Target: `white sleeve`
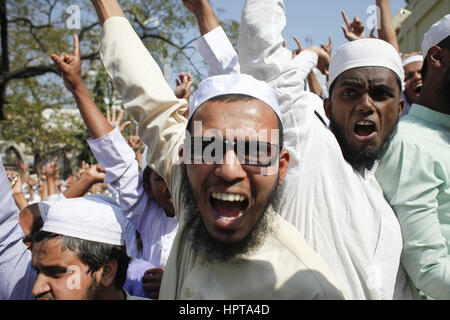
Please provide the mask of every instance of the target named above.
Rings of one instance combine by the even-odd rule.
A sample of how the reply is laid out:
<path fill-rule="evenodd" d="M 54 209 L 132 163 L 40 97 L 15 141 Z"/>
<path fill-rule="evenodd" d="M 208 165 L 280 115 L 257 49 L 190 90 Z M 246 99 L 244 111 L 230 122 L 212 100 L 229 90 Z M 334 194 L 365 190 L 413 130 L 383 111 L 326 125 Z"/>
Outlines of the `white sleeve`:
<path fill-rule="evenodd" d="M 148 198 L 143 187 L 143 183 L 139 171 L 138 163 L 135 157 L 135 153 L 125 140 L 118 128 L 116 127 L 109 133 L 97 139 L 88 138 L 88 143 L 95 157 L 99 163 L 105 169 L 106 173 L 104 181 L 117 193 L 119 204 L 126 218 L 130 220 L 138 231 L 141 231 L 144 218 L 147 214 L 145 210 Z"/>
<path fill-rule="evenodd" d="M 286 21 L 284 4 L 282 0 L 247 0 L 243 10 L 238 43 L 241 69 L 241 73 L 247 73 L 260 80 L 267 81 L 275 91 L 281 111 L 284 129 L 284 146 L 291 153 L 290 170 L 300 165 L 300 157 L 306 145 L 321 144 L 325 143 L 321 139 L 317 140 L 316 130 L 327 130 L 314 112 L 314 106 L 317 105 L 318 97 L 312 93 L 304 90 L 305 78 L 305 72 L 299 66 L 299 61 L 293 63 L 291 51 L 283 47 L 284 40 L 282 34 Z M 314 58 L 309 52 L 304 54 L 298 59 L 309 58 Z M 311 139 L 315 139 L 314 144 Z"/>
<path fill-rule="evenodd" d="M 139 137 L 148 147 L 147 162 L 166 182 L 173 197 L 177 198 L 180 173 L 179 158 L 179 149 L 184 140 L 187 119 L 183 115 L 187 110 L 187 101 L 183 99 L 177 99 L 164 77 L 159 67 L 145 47 L 127 19 L 122 17 L 111 17 L 104 22 L 101 38 L 100 55 L 106 70 L 115 86 L 122 96 L 123 102 L 128 112 L 139 124 Z"/>
<path fill-rule="evenodd" d="M 317 65 L 318 59 L 318 55 L 314 52 L 310 50 L 304 50 L 298 54 L 293 60 L 293 64 L 297 67 L 298 67 L 299 77 L 306 79 L 310 72 L 314 71 L 313 70 Z"/>
<path fill-rule="evenodd" d="M 198 39 L 193 44 L 194 46 L 207 64 L 210 72 L 210 76 L 225 74 L 229 74 L 240 73 L 239 57 L 221 26 L 219 26 Z"/>

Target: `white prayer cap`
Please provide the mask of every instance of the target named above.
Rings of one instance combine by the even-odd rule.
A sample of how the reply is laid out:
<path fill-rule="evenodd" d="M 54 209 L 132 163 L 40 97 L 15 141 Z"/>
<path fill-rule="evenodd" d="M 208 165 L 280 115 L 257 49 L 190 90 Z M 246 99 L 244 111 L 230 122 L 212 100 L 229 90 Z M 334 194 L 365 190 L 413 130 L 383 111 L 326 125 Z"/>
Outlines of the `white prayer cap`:
<path fill-rule="evenodd" d="M 266 82 L 258 80 L 247 74 L 227 74 L 210 77 L 201 82 L 192 100 L 191 111 L 189 116 L 189 120 L 191 119 L 197 109 L 208 100 L 218 96 L 232 94 L 243 94 L 261 100 L 271 107 L 281 121 L 282 121 L 279 105 L 274 90 Z"/>
<path fill-rule="evenodd" d="M 417 62 L 423 62 L 424 60 L 423 56 L 421 55 L 416 55 L 412 56 L 407 58 L 408 59 L 403 60 L 403 67 L 404 67 L 412 63 Z"/>
<path fill-rule="evenodd" d="M 113 199 L 104 195 L 97 194 L 79 198 L 71 198 L 58 201 L 51 204 L 42 228 L 43 231 L 86 240 L 114 245 L 124 245 L 124 233 L 127 221 L 120 208 Z"/>
<path fill-rule="evenodd" d="M 449 36 L 450 36 L 450 14 L 447 14 L 446 16 L 431 26 L 428 32 L 424 36 L 422 44 L 422 53 L 424 58 L 426 57 L 428 52 L 430 48 L 438 44 Z"/>
<path fill-rule="evenodd" d="M 401 90 L 404 90 L 404 71 L 401 59 L 396 49 L 389 43 L 379 39 L 367 38 L 349 42 L 341 46 L 330 60 L 328 90 L 339 75 L 348 70 L 360 67 L 384 67 L 389 69 L 395 73 L 399 79 L 402 86 Z"/>

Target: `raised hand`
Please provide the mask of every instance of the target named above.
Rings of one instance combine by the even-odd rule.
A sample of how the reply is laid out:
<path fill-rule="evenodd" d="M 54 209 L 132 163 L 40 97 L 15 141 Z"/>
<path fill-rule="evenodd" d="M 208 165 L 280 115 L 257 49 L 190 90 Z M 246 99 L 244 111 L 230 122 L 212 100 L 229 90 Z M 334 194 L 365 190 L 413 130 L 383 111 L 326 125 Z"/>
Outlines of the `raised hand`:
<path fill-rule="evenodd" d="M 21 178 L 18 172 L 8 170 L 7 172 L 6 170 L 7 177 L 11 187 L 12 191 L 13 194 L 17 194 L 22 193 L 22 183 Z"/>
<path fill-rule="evenodd" d="M 164 269 L 162 268 L 151 268 L 146 271 L 142 279 L 143 285 L 143 290 L 147 293 L 147 297 L 153 299 L 158 299 L 162 278 L 164 273 Z"/>
<path fill-rule="evenodd" d="M 351 24 L 344 10 L 341 13 L 343 17 L 345 24 L 345 25 L 341 26 L 342 29 L 344 33 L 345 38 L 350 41 L 358 40 L 359 39 L 363 39 L 365 36 L 365 31 L 364 33 L 365 28 L 363 22 L 357 17 L 356 16 Z"/>
<path fill-rule="evenodd" d="M 333 41 L 331 36 L 329 36 L 329 43 L 328 45 L 324 44 L 321 44 L 321 47 L 331 58 L 333 46 Z"/>
<path fill-rule="evenodd" d="M 319 69 L 322 74 L 327 75 L 328 75 L 329 70 L 330 56 L 326 51 L 325 49 L 317 47 L 318 46 L 313 46 L 308 48 L 305 50 L 310 50 L 314 52 L 318 55 L 318 58 L 317 69 Z"/>
<path fill-rule="evenodd" d="M 182 0 L 183 3 L 186 8 L 191 12 L 195 14 L 201 10 L 204 9 L 205 6 L 208 6 L 209 8 L 209 4 L 208 0 Z"/>
<path fill-rule="evenodd" d="M 131 135 L 129 136 L 127 141 L 130 147 L 136 152 L 142 145 L 142 143 L 137 134 L 138 132 L 138 126 L 136 126 L 136 135 Z"/>
<path fill-rule="evenodd" d="M 43 172 L 44 172 L 46 177 L 49 178 L 55 179 L 58 177 L 59 173 L 59 167 L 57 163 L 57 157 L 55 157 L 52 162 L 47 164 L 44 168 Z"/>
<path fill-rule="evenodd" d="M 99 164 L 91 164 L 93 165 L 89 165 L 89 166 L 85 173 L 86 174 L 90 175 L 94 180 L 96 182 L 103 182 L 105 177 L 106 172 L 104 168 Z"/>
<path fill-rule="evenodd" d="M 179 99 L 184 99 L 189 102 L 190 97 L 191 93 L 191 88 L 193 84 L 194 83 L 191 75 L 189 71 L 188 73 L 181 73 L 178 75 L 178 79 L 176 79 L 176 87 L 174 91 L 175 96 Z"/>
<path fill-rule="evenodd" d="M 119 131 L 122 132 L 123 132 L 126 127 L 130 124 L 131 124 L 131 121 L 125 121 L 125 122 L 121 124 L 122 119 L 124 110 L 122 109 L 120 110 L 118 115 L 116 119 L 116 111 L 114 108 L 110 108 L 112 109 L 112 116 L 108 108 L 107 113 L 107 120 L 112 127 L 118 127 Z"/>
<path fill-rule="evenodd" d="M 83 85 L 82 83 L 81 64 L 79 43 L 77 35 L 74 35 L 74 47 L 72 55 L 62 52 L 59 56 L 55 54 L 51 54 L 52 59 L 56 65 L 60 74 L 63 78 L 65 87 L 71 92 Z"/>
<path fill-rule="evenodd" d="M 79 179 L 80 179 L 82 175 L 84 175 L 89 168 L 89 164 L 88 164 L 84 161 L 83 160 L 81 166 L 76 175 L 76 178 Z"/>
<path fill-rule="evenodd" d="M 300 55 L 300 52 L 304 50 L 304 48 L 301 43 L 299 39 L 295 36 L 293 38 L 296 43 L 297 43 L 298 49 L 297 49 L 293 51 L 292 52 L 292 59 L 294 59 L 299 53 Z"/>

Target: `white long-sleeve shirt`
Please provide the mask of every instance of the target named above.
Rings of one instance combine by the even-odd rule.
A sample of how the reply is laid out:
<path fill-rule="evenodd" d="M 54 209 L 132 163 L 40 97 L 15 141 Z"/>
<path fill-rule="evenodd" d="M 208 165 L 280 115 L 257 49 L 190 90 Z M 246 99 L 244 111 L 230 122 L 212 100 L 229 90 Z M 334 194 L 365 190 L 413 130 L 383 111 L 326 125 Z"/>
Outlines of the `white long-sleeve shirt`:
<path fill-rule="evenodd" d="M 149 198 L 143 187 L 142 175 L 139 172 L 138 163 L 135 158 L 135 153 L 127 143 L 118 129 L 116 128 L 109 133 L 97 139 L 89 139 L 88 142 L 93 153 L 97 160 L 105 169 L 106 173 L 105 180 L 117 194 L 119 204 L 124 214 L 131 222 L 141 235 L 143 247 L 142 258 L 156 266 L 161 266 L 165 268 L 170 252 L 178 227 L 178 222 L 176 217 L 167 217 L 164 211 L 155 200 Z"/>
<path fill-rule="evenodd" d="M 221 26 L 218 26 L 192 43 L 208 66 L 210 72 L 210 76 L 225 74 L 231 74 L 240 73 L 239 57 L 237 53 L 234 49 L 229 39 Z M 318 58 L 317 54 L 309 50 L 304 50 L 293 59 L 293 64 L 298 67 L 298 76 L 305 80 L 309 73 L 317 66 Z M 322 99 L 316 95 L 310 95 L 311 102 L 317 114 L 327 127 L 329 125 L 329 121 L 325 113 Z"/>
<path fill-rule="evenodd" d="M 291 156 L 291 160 L 279 213 L 297 228 L 315 250 L 325 259 L 353 299 L 407 299 L 413 297 L 407 283 L 404 271 L 399 265 L 402 246 L 402 239 L 399 224 L 391 208 L 384 198 L 382 191 L 374 175 L 375 169 L 361 174 L 353 169 L 343 156 L 339 145 L 333 133 L 325 128 L 314 115 L 308 92 L 303 91 L 303 79 L 298 67 L 291 61 L 291 52 L 283 47 L 282 31 L 286 22 L 284 4 L 282 0 L 247 0 L 243 10 L 239 41 L 240 70 L 268 83 L 275 89 L 283 116 L 285 145 Z"/>
<path fill-rule="evenodd" d="M 273 226 L 274 232 L 269 234 L 261 246 L 238 263 L 207 263 L 195 253 L 190 241 L 188 214 L 182 204 L 181 179 L 181 167 L 179 163 L 179 148 L 184 140 L 187 121 L 183 115 L 188 108 L 185 99 L 177 99 L 165 80 L 158 66 L 126 19 L 119 17 L 113 17 L 106 20 L 103 26 L 101 45 L 101 57 L 106 69 L 122 96 L 126 108 L 139 123 L 140 138 L 148 145 L 147 163 L 166 181 L 173 198 L 174 207 L 179 219 L 179 227 L 161 284 L 160 299 L 342 299 L 345 295 L 334 275 L 322 258 L 308 246 L 298 231 L 290 224 L 275 214 Z"/>

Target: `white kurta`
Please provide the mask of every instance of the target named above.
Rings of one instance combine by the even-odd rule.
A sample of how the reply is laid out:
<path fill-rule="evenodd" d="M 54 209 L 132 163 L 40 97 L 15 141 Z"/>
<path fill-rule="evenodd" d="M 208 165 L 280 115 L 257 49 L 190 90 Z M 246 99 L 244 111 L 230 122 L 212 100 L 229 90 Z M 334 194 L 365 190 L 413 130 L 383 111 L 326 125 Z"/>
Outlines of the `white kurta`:
<path fill-rule="evenodd" d="M 344 158 L 339 145 L 333 133 L 325 128 L 314 115 L 312 106 L 309 102 L 311 93 L 302 90 L 304 78 L 299 73 L 299 68 L 291 62 L 291 52 L 282 46 L 283 41 L 282 34 L 286 21 L 284 4 L 282 0 L 247 0 L 243 12 L 240 32 L 239 49 L 241 72 L 250 74 L 260 80 L 267 81 L 276 91 L 284 122 L 285 136 L 285 148 L 290 152 L 291 160 L 279 213 L 297 228 L 315 250 L 324 257 L 353 299 L 390 299 L 394 298 L 407 299 L 412 298 L 403 270 L 399 265 L 402 243 L 400 227 L 392 209 L 386 201 L 372 171 L 365 171 L 363 175 L 354 170 Z"/>
<path fill-rule="evenodd" d="M 105 180 L 117 194 L 117 200 L 124 214 L 138 231 L 141 235 L 143 247 L 142 258 L 156 266 L 165 267 L 169 256 L 173 241 L 177 232 L 178 222 L 176 217 L 167 217 L 164 211 L 155 200 L 149 198 L 143 187 L 142 175 L 139 172 L 138 163 L 135 157 L 135 153 L 127 143 L 118 129 L 116 128 L 109 133 L 97 139 L 89 139 L 88 142 L 91 149 L 98 162 L 105 168 L 106 174 Z"/>
<path fill-rule="evenodd" d="M 165 179 L 173 197 L 174 205 L 180 224 L 164 274 L 160 294 L 160 299 L 343 299 L 343 294 L 331 271 L 321 257 L 307 246 L 299 232 L 291 225 L 276 215 L 273 234 L 268 237 L 260 248 L 240 264 L 204 264 L 192 249 L 187 235 L 189 228 L 185 219 L 186 215 L 182 207 L 180 187 L 181 173 L 178 163 L 178 151 L 183 141 L 187 121 L 182 114 L 187 110 L 186 101 L 177 99 L 165 80 L 159 68 L 126 19 L 114 16 L 104 22 L 101 44 L 101 56 L 107 71 L 123 97 L 123 102 L 130 113 L 140 124 L 139 129 L 140 137 L 149 147 L 147 162 L 153 168 Z"/>

